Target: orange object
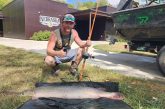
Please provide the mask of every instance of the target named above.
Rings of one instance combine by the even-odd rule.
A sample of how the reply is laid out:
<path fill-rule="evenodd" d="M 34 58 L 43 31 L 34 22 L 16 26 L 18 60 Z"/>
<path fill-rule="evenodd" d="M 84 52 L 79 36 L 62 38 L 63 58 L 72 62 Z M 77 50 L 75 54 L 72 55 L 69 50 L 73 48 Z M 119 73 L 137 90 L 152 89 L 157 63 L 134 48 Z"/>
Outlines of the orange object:
<path fill-rule="evenodd" d="M 88 35 L 88 40 L 91 40 L 91 38 L 94 26 L 97 13 L 98 9 L 98 2 L 96 6 L 96 11 L 95 12 L 93 21 L 92 26 L 90 29 L 89 36 Z M 81 70 L 80 69 L 79 81 L 82 81 L 83 71 L 84 71 L 86 59 L 84 59 Z M 86 49 L 86 52 L 88 52 L 88 46 Z"/>

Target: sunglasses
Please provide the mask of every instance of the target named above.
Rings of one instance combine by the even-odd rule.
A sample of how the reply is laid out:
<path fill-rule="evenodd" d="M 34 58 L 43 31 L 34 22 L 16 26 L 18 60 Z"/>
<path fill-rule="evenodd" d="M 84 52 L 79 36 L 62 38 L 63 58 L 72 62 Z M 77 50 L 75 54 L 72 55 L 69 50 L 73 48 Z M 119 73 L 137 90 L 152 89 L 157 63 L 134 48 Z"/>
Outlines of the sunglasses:
<path fill-rule="evenodd" d="M 71 17 L 68 17 L 64 18 L 64 21 L 70 21 L 74 22 L 75 20 L 76 19 Z"/>

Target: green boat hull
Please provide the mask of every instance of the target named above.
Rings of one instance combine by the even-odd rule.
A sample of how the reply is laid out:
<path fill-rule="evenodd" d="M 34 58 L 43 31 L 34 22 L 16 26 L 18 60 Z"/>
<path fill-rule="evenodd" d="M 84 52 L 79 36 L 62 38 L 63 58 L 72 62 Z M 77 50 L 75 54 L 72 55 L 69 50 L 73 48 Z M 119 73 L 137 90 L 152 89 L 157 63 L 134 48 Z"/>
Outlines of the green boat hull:
<path fill-rule="evenodd" d="M 130 9 L 116 12 L 112 14 L 112 16 L 116 30 L 124 37 L 129 40 L 140 41 L 160 41 L 164 40 L 165 42 L 165 4 L 161 4 L 161 5 L 150 6 L 146 7 Z"/>

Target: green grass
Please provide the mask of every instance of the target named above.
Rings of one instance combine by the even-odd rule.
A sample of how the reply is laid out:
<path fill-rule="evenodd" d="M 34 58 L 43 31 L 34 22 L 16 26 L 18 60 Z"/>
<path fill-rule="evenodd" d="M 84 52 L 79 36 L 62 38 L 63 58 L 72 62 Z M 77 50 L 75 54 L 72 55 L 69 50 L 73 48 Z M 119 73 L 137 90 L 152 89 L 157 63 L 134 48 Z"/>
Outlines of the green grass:
<path fill-rule="evenodd" d="M 129 52 L 129 50 L 124 48 L 125 47 L 123 46 L 128 44 L 125 42 L 118 42 L 113 45 L 111 45 L 105 44 L 95 45 L 94 48 L 97 49 L 107 52 L 111 52 L 124 53 L 131 54 L 140 55 L 147 56 L 156 57 L 156 54 L 148 52 L 139 51 L 135 51 Z"/>
<path fill-rule="evenodd" d="M 46 67 L 43 61 L 43 56 L 35 53 L 27 52 L 23 50 L 11 48 L 10 47 L 0 46 L 0 60 L 1 58 L 0 65 L 0 93 L 0 109 L 15 109 L 29 99 L 31 98 L 29 97 L 25 97 L 19 96 L 12 94 L 6 93 L 9 91 L 21 92 L 28 89 L 33 89 L 36 82 L 62 82 L 61 78 L 63 78 L 68 82 L 73 81 L 77 81 L 77 79 L 73 78 L 69 73 L 68 68 L 69 70 L 69 64 L 65 64 L 61 66 L 62 73 L 58 76 L 60 77 L 52 77 L 49 72 L 50 72 L 50 68 Z M 165 82 L 138 79 L 130 77 L 127 77 L 116 73 L 109 70 L 104 70 L 97 67 L 93 67 L 89 65 L 86 65 L 85 72 L 84 74 L 89 76 L 92 81 L 99 82 L 106 82 L 104 81 L 113 82 L 119 82 L 120 86 L 120 90 L 122 94 L 123 93 L 125 97 L 124 101 L 130 105 L 135 109 L 165 109 L 165 88 L 164 86 Z M 89 81 L 88 77 L 83 79 L 85 81 Z"/>

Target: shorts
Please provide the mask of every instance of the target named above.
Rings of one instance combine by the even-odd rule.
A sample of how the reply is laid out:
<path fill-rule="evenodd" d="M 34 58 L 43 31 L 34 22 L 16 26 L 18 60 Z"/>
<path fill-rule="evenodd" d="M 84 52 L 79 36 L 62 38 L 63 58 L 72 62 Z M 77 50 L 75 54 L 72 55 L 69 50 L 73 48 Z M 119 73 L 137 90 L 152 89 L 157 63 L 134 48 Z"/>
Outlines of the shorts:
<path fill-rule="evenodd" d="M 76 48 L 77 49 L 72 49 L 68 50 L 66 56 L 64 57 L 55 56 L 54 58 L 56 63 L 59 64 L 67 62 L 74 61 L 76 60 L 76 56 L 77 56 L 78 49 Z"/>

